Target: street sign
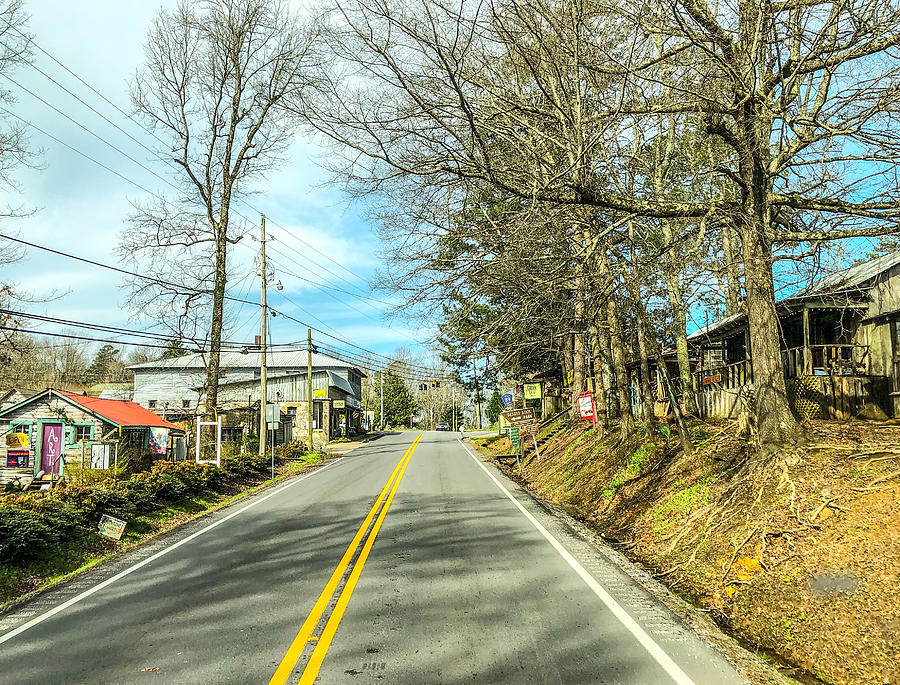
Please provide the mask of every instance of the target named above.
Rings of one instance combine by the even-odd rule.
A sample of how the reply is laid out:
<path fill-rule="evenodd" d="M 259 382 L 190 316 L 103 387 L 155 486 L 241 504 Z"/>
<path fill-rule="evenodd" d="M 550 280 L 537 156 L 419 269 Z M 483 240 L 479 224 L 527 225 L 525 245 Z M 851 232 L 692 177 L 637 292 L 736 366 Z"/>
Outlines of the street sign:
<path fill-rule="evenodd" d="M 593 394 L 588 392 L 586 393 L 582 393 L 578 396 L 577 403 L 581 420 L 595 419 L 595 412 Z"/>
<path fill-rule="evenodd" d="M 279 405 L 275 404 L 266 404 L 266 423 L 280 423 L 280 409 Z"/>
<path fill-rule="evenodd" d="M 513 393 L 509 392 L 502 395 L 502 400 L 504 408 L 509 410 L 513 408 Z"/>
<path fill-rule="evenodd" d="M 521 426 L 536 423 L 537 420 L 534 408 L 529 407 L 529 408 L 509 410 L 503 412 L 502 414 L 512 426 Z"/>
<path fill-rule="evenodd" d="M 525 383 L 524 386 L 524 397 L 526 400 L 535 399 L 541 399 L 542 395 L 542 387 L 541 383 Z"/>
<path fill-rule="evenodd" d="M 520 442 L 520 431 L 518 427 L 514 427 L 510 429 L 509 436 L 511 440 L 514 447 L 518 450 Z"/>

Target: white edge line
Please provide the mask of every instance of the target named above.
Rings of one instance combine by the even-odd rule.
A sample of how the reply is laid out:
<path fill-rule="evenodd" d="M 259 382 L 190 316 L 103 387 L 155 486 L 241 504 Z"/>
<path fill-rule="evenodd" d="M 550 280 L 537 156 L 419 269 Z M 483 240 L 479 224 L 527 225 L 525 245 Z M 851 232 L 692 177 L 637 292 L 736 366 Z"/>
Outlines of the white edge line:
<path fill-rule="evenodd" d="M 693 681 L 600 584 L 548 530 L 529 512 L 525 508 L 485 466 L 477 456 L 458 438 L 461 445 L 495 484 L 515 505 L 533 525 L 549 542 L 615 616 L 633 635 L 663 669 L 680 685 L 696 685 Z"/>
<path fill-rule="evenodd" d="M 0 645 L 57 614 L 115 582 L 205 533 L 304 480 L 323 471 L 342 460 L 344 457 L 339 457 L 330 463 L 309 473 L 258 499 L 202 529 L 146 558 L 61 604 L 36 617 L 16 628 L 0 636 Z"/>

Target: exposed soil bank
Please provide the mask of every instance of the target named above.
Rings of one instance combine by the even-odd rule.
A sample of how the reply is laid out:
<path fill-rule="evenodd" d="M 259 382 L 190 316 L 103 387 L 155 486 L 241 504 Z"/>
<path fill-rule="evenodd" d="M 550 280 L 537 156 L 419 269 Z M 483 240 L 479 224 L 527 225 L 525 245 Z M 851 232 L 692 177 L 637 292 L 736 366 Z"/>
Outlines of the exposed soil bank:
<path fill-rule="evenodd" d="M 529 450 L 520 475 L 512 461 L 510 474 L 536 492 L 620 543 L 630 558 L 653 570 L 671 589 L 690 597 L 745 642 L 772 652 L 828 683 L 881 685 L 900 681 L 900 427 L 881 423 L 815 423 L 810 427 L 813 440 L 808 446 L 761 458 L 729 423 L 693 425 L 694 454 L 686 456 L 673 439 L 643 437 L 626 444 L 575 425 L 543 446 L 540 460 Z M 508 440 L 481 439 L 473 441 L 488 455 L 497 455 L 509 445 Z"/>

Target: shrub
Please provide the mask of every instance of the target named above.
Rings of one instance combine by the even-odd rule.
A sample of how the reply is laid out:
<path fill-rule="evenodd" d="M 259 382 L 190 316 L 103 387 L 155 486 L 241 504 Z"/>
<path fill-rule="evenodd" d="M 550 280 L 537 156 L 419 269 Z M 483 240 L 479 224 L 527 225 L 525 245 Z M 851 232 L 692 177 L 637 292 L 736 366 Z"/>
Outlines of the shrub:
<path fill-rule="evenodd" d="M 56 544 L 59 538 L 58 534 L 48 525 L 41 518 L 37 512 L 5 506 L 0 506 L 0 560 L 7 561 L 16 560 L 27 561 L 39 557 L 43 552 Z"/>

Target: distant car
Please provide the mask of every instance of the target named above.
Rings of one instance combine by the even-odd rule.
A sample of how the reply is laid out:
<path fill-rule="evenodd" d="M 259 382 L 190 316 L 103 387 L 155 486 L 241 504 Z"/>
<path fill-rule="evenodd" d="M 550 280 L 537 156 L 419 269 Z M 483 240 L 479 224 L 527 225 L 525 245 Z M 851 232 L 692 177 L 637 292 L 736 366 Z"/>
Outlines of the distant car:
<path fill-rule="evenodd" d="M 444 422 L 441 422 L 436 425 L 436 430 L 441 431 L 449 431 L 451 430 L 449 424 Z"/>

